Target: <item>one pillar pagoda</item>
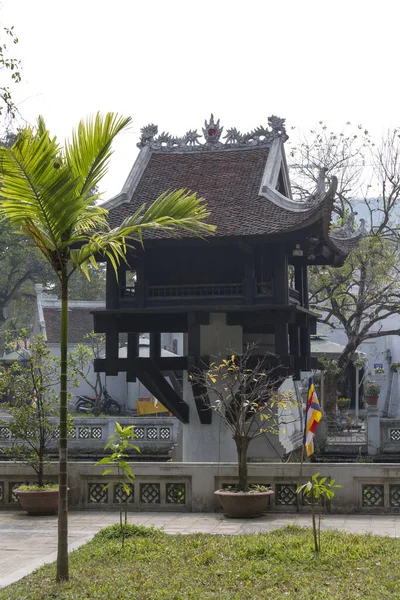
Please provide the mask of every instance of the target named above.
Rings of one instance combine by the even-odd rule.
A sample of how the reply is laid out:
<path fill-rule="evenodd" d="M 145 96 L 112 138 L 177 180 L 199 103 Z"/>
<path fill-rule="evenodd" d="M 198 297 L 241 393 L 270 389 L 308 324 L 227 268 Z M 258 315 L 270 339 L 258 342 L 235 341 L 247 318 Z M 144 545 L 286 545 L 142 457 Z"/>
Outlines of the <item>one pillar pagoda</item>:
<path fill-rule="evenodd" d="M 232 459 L 233 445 L 227 432 L 221 430 L 203 394 L 189 383 L 187 372 L 194 368 L 206 369 L 213 356 L 232 350 L 239 353 L 250 342 L 259 342 L 258 353 L 273 353 L 282 372 L 295 378 L 312 367 L 310 352 L 310 334 L 316 330 L 316 315 L 308 308 L 307 265 L 341 265 L 362 234 L 362 230 L 354 231 L 350 227 L 332 230 L 331 222 L 336 182 L 333 178 L 327 190 L 323 171 L 315 194 L 304 201 L 293 201 L 284 147 L 287 137 L 284 119 L 273 116 L 268 119 L 268 125 L 243 134 L 232 127 L 222 138 L 223 126 L 211 116 L 200 134 L 190 129 L 181 139 L 165 133 L 158 135 L 157 126 L 150 125 L 141 129 L 140 152 L 121 193 L 106 203 L 111 227 L 118 225 L 145 203 L 150 204 L 166 190 L 188 189 L 205 198 L 210 214 L 209 221 L 217 227 L 216 234 L 208 239 L 200 239 L 184 232 L 179 239 L 164 231 L 151 231 L 146 234 L 144 246 L 128 250 L 127 264 L 121 264 L 117 279 L 112 267 L 108 264 L 106 309 L 95 313 L 95 331 L 106 333 L 106 357 L 96 361 L 95 369 L 112 376 L 125 371 L 128 382 L 138 380 L 184 424 L 183 460 L 216 460 L 215 447 L 223 448 L 220 460 Z M 185 333 L 185 356 L 161 357 L 160 334 L 164 332 Z M 150 358 L 139 358 L 138 339 L 141 332 L 150 332 Z M 127 358 L 118 357 L 118 341 L 121 334 L 128 334 Z"/>

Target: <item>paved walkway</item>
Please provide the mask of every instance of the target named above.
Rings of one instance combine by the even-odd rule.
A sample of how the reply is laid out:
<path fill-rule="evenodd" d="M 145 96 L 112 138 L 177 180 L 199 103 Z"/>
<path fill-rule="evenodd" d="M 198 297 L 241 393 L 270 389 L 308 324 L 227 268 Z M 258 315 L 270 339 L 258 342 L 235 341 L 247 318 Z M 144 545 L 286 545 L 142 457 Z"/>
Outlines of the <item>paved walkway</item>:
<path fill-rule="evenodd" d="M 56 560 L 57 538 L 57 516 L 37 517 L 30 517 L 20 511 L 0 511 L 0 587 L 6 586 L 28 574 L 43 564 Z M 237 534 L 265 532 L 291 524 L 302 526 L 310 526 L 310 515 L 282 514 L 272 513 L 260 518 L 248 520 L 226 518 L 223 514 L 197 513 L 144 513 L 130 513 L 129 521 L 133 523 L 163 527 L 165 532 L 187 534 L 196 532 L 218 534 Z M 337 529 L 355 533 L 370 533 L 395 537 L 400 537 L 400 515 L 324 515 L 321 529 Z M 101 528 L 118 522 L 118 512 L 81 511 L 69 513 L 69 548 L 72 550 L 85 543 Z"/>

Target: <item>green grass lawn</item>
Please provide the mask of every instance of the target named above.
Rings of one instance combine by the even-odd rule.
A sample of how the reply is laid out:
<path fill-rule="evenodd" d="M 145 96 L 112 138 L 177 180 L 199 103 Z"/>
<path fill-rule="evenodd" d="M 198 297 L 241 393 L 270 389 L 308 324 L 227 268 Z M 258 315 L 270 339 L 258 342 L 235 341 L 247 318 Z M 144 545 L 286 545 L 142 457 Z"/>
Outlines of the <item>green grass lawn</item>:
<path fill-rule="evenodd" d="M 42 568 L 26 578 L 0 591 L 0 600 L 43 600 L 64 599 L 87 600 L 91 599 L 118 600 L 241 599 L 262 599 L 331 600 L 400 598 L 400 539 L 333 532 L 321 533 L 322 550 L 319 556 L 314 555 L 311 530 L 294 527 L 288 527 L 270 533 L 228 536 L 199 534 L 191 535 L 170 535 L 142 529 L 138 532 L 151 535 L 127 538 L 123 552 L 119 541 L 106 539 L 101 535 L 70 555 L 71 580 L 61 585 L 55 584 L 55 565 L 50 565 Z"/>

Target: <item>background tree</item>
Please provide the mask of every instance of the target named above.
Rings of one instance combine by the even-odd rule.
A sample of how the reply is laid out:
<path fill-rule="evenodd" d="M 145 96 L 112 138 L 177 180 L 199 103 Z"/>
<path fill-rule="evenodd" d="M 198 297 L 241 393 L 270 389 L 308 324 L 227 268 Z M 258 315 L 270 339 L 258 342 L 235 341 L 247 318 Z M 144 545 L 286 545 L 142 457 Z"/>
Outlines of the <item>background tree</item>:
<path fill-rule="evenodd" d="M 209 214 L 197 195 L 182 190 L 164 194 L 148 207 L 144 205 L 122 223 L 120 227 L 110 230 L 107 224 L 107 210 L 96 204 L 100 194 L 91 194 L 106 173 L 112 151 L 111 146 L 115 136 L 129 124 L 130 120 L 108 113 L 103 117 L 98 113 L 94 119 L 82 120 L 70 139 L 62 147 L 46 128 L 43 119 L 39 117 L 37 130 L 28 127 L 19 133 L 17 140 L 11 149 L 0 148 L 0 183 L 3 187 L 0 202 L 0 218 L 7 221 L 17 231 L 31 238 L 59 279 L 61 292 L 60 391 L 59 493 L 57 581 L 67 580 L 69 576 L 68 557 L 67 462 L 67 370 L 68 302 L 69 281 L 74 272 L 79 271 L 88 276 L 88 264 L 96 268 L 99 260 L 109 260 L 115 268 L 125 257 L 127 244 L 135 241 L 141 244 L 143 231 L 147 229 L 169 229 L 211 234 L 214 228 L 203 221 Z"/>
<path fill-rule="evenodd" d="M 105 334 L 98 334 L 94 332 L 84 335 L 84 343 L 77 344 L 74 350 L 70 352 L 68 358 L 71 371 L 88 384 L 96 398 L 95 413 L 97 414 L 103 393 L 103 385 L 101 379 L 101 373 L 93 371 L 94 360 L 100 358 L 105 347 Z"/>
<path fill-rule="evenodd" d="M 17 112 L 17 108 L 12 95 L 11 84 L 18 84 L 21 80 L 21 72 L 20 74 L 21 65 L 20 60 L 14 58 L 10 55 L 9 46 L 14 45 L 18 43 L 18 39 L 15 34 L 13 26 L 9 27 L 3 26 L 0 29 L 0 71 L 2 75 L 2 82 L 0 86 L 0 117 L 5 117 L 8 124 L 14 118 Z"/>
<path fill-rule="evenodd" d="M 1 422 L 8 427 L 15 443 L 5 450 L 11 457 L 21 460 L 36 472 L 38 487 L 44 487 L 44 469 L 50 446 L 55 444 L 56 435 L 58 427 L 56 418 L 58 414 L 58 407 L 56 387 L 59 382 L 59 365 L 57 359 L 51 355 L 43 336 L 38 336 L 32 343 L 29 351 L 23 360 L 15 362 L 11 365 L 0 367 L 0 393 L 12 396 L 12 402 L 8 409 L 11 416 L 11 420 Z"/>
<path fill-rule="evenodd" d="M 331 328 L 343 330 L 348 339 L 337 362 L 328 370 L 325 385 L 325 409 L 330 416 L 334 417 L 336 408 L 336 394 L 338 383 L 359 345 L 366 340 L 389 335 L 400 335 L 400 327 L 394 329 L 387 326 L 387 318 L 399 312 L 400 305 L 399 280 L 399 231 L 398 216 L 400 193 L 400 132 L 396 129 L 392 130 L 375 145 L 368 131 L 359 125 L 355 131 L 350 131 L 351 125 L 347 123 L 347 129 L 338 134 L 331 131 L 321 122 L 318 128 L 310 132 L 308 137 L 292 148 L 290 154 L 292 170 L 291 174 L 295 196 L 300 198 L 315 187 L 319 170 L 323 167 L 328 183 L 333 175 L 337 176 L 339 182 L 335 207 L 336 225 L 345 227 L 350 234 L 355 227 L 355 216 L 357 212 L 366 222 L 365 236 L 362 242 L 352 250 L 342 268 L 314 267 L 310 268 L 310 305 L 321 314 L 320 320 Z"/>

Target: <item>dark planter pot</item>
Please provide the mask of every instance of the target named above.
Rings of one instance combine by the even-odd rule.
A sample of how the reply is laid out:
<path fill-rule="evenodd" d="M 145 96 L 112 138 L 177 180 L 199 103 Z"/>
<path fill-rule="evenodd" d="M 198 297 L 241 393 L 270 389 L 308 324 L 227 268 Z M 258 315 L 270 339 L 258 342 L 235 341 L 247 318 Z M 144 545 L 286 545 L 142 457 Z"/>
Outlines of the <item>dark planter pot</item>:
<path fill-rule="evenodd" d="M 365 398 L 366 404 L 372 406 L 376 406 L 378 403 L 378 396 L 366 396 Z"/>
<path fill-rule="evenodd" d="M 14 491 L 18 498 L 22 508 L 24 510 L 30 515 L 50 515 L 58 513 L 58 499 L 59 493 L 58 489 L 52 490 L 30 491 L 19 491 L 18 489 Z"/>
<path fill-rule="evenodd" d="M 214 492 L 218 498 L 223 508 L 227 515 L 233 518 L 252 518 L 261 516 L 268 508 L 270 500 L 270 496 L 274 494 L 273 490 L 268 490 L 264 492 L 256 492 L 252 493 L 244 492 L 234 492 L 227 490 L 218 490 Z"/>

